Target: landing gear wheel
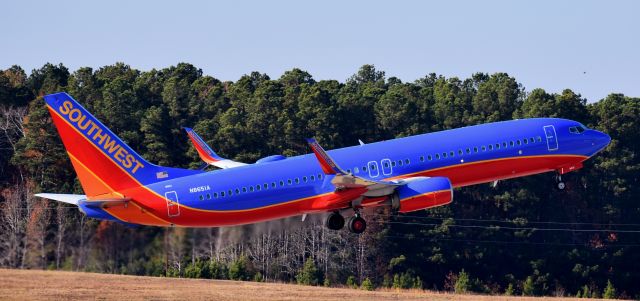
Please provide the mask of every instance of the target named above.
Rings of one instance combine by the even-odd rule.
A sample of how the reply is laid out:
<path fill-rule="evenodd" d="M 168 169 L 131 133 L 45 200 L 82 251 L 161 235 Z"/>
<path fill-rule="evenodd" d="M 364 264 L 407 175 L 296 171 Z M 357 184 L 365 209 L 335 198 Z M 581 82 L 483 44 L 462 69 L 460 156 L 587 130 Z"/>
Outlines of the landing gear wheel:
<path fill-rule="evenodd" d="M 566 188 L 566 184 L 564 182 L 560 181 L 557 184 L 557 188 L 560 190 L 564 190 Z"/>
<path fill-rule="evenodd" d="M 364 232 L 366 228 L 366 222 L 363 218 L 358 215 L 357 215 L 350 218 L 348 223 L 348 227 L 351 232 L 356 234 L 360 234 Z"/>
<path fill-rule="evenodd" d="M 326 219 L 325 224 L 326 225 L 328 229 L 335 230 L 339 230 L 343 228 L 345 223 L 345 220 L 343 216 L 336 212 L 332 212 Z"/>

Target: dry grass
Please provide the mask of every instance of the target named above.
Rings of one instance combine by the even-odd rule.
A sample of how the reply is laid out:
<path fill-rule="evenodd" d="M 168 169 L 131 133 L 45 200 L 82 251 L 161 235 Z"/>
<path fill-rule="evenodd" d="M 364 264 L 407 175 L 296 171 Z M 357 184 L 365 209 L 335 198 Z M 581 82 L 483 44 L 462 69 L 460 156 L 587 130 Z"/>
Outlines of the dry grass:
<path fill-rule="evenodd" d="M 5 300 L 155 300 L 319 300 L 327 301 L 378 300 L 529 300 L 573 300 L 573 298 L 537 298 L 460 295 L 415 290 L 401 291 L 375 291 L 371 292 L 353 289 L 316 287 L 285 284 L 211 280 L 184 279 L 130 276 L 73 272 L 28 270 L 14 270 L 0 269 L 0 299 Z"/>

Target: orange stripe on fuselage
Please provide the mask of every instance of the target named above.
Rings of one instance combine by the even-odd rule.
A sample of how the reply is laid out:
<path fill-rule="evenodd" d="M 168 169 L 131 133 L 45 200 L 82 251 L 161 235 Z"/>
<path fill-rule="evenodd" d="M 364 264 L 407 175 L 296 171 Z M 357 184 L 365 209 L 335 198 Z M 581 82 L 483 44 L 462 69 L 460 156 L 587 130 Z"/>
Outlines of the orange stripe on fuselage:
<path fill-rule="evenodd" d="M 437 176 L 450 178 L 449 179 L 454 187 L 460 187 L 506 179 L 519 177 L 546 172 L 554 170 L 563 164 L 581 162 L 589 158 L 588 157 L 579 155 L 541 155 L 537 156 L 524 156 L 505 158 L 487 160 L 465 163 L 460 163 L 448 166 L 416 172 L 385 179 L 390 180 L 402 179 L 411 177 L 424 176 L 433 177 Z"/>

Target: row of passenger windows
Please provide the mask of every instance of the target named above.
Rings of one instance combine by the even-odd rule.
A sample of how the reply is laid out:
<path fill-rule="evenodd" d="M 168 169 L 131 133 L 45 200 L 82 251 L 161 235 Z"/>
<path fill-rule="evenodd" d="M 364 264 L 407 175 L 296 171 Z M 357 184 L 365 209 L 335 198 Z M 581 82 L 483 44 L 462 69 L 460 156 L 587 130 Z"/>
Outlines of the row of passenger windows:
<path fill-rule="evenodd" d="M 482 152 L 497 150 L 502 148 L 505 149 L 512 147 L 536 143 L 536 142 L 542 142 L 542 138 L 539 136 L 532 137 L 513 140 L 506 142 L 485 145 L 466 148 L 466 150 L 460 149 L 456 152 L 460 156 L 464 155 L 464 153 L 468 154 Z M 433 155 L 421 156 L 419 158 L 420 162 L 425 162 L 425 159 L 429 161 L 442 159 L 450 157 L 455 157 L 456 153 L 455 151 L 451 151 L 447 152 L 437 153 Z M 397 161 L 383 160 L 381 162 L 382 166 L 386 168 L 407 165 L 411 163 L 410 159 L 406 159 Z M 362 172 L 367 172 L 368 170 L 366 166 L 362 166 Z M 368 167 L 372 170 L 376 170 L 376 165 L 372 165 Z M 359 173 L 359 168 L 356 167 L 353 169 L 354 173 Z M 351 174 L 352 169 L 348 169 L 347 172 Z"/>
<path fill-rule="evenodd" d="M 542 138 L 539 136 L 513 140 L 506 142 L 485 145 L 465 148 L 465 150 L 459 149 L 457 153 L 461 157 L 466 151 L 466 154 L 497 150 L 501 149 L 530 144 L 528 143 L 542 142 Z M 261 185 L 249 186 L 240 188 L 230 189 L 227 191 L 213 192 L 213 198 L 229 196 L 236 194 L 265 190 L 277 187 L 277 182 L 272 182 L 270 186 L 267 182 Z M 308 177 L 304 176 L 301 178 L 287 179 L 286 182 L 287 185 L 299 184 L 322 179 L 322 174 L 317 174 L 317 176 L 312 175 Z M 410 159 L 393 161 L 389 160 L 382 160 L 380 164 L 385 168 L 407 165 L 411 163 Z M 426 160 L 430 161 L 442 159 L 449 157 L 455 157 L 456 151 L 448 151 L 450 152 L 437 153 L 433 155 L 427 155 Z M 365 166 L 361 167 L 362 172 L 366 172 L 370 170 L 375 171 L 378 165 L 370 165 L 369 167 Z M 205 195 L 199 195 L 200 200 L 211 199 L 212 195 L 208 193 Z M 353 173 L 360 173 L 359 167 L 353 167 Z M 280 187 L 285 186 L 285 181 L 280 179 L 279 183 Z M 419 156 L 420 163 L 425 161 L 425 156 Z M 352 169 L 347 169 L 347 173 L 352 173 Z"/>
<path fill-rule="evenodd" d="M 301 178 L 297 177 L 293 179 L 281 180 L 277 184 L 275 181 L 270 184 L 264 182 L 262 185 L 258 184 L 254 186 L 250 186 L 240 187 L 223 191 L 204 194 L 199 196 L 199 200 L 210 200 L 212 197 L 215 198 L 230 196 L 234 194 L 248 193 L 263 190 L 267 190 L 271 188 L 276 188 L 278 185 L 282 187 L 286 185 L 290 185 L 310 182 L 311 181 L 322 180 L 322 174 L 318 174 L 316 175 L 304 176 Z"/>
<path fill-rule="evenodd" d="M 535 137 L 532 137 L 514 140 L 506 142 L 485 145 L 479 146 L 469 147 L 464 150 L 460 148 L 457 152 L 458 156 L 462 156 L 466 151 L 466 155 L 467 154 L 489 151 L 498 150 L 502 148 L 505 149 L 509 147 L 519 146 L 523 145 L 532 144 L 536 142 L 542 142 L 542 138 L 539 136 Z M 438 160 L 442 158 L 453 157 L 457 154 L 454 150 L 449 152 L 437 153 L 434 155 L 428 155 L 426 159 L 430 161 L 434 159 Z M 422 162 L 426 161 L 424 156 L 420 156 L 420 161 Z"/>

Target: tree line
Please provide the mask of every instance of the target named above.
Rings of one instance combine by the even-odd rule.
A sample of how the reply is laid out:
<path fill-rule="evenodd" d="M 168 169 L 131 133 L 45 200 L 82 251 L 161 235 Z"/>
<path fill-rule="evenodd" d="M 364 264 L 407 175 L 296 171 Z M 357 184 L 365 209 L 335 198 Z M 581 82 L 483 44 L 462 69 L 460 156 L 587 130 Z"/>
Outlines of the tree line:
<path fill-rule="evenodd" d="M 538 88 L 529 91 L 507 73 L 476 73 L 465 79 L 429 74 L 412 82 L 404 82 L 366 64 L 347 80 L 315 80 L 310 73 L 294 68 L 276 79 L 255 71 L 231 83 L 203 74 L 202 70 L 186 62 L 160 70 L 139 71 L 121 62 L 96 69 L 85 67 L 72 72 L 63 65 L 46 64 L 28 74 L 17 65 L 0 72 L 0 263 L 3 267 L 75 270 L 142 275 L 289 282 L 328 286 L 417 288 L 495 294 L 594 296 L 640 298 L 640 223 L 639 189 L 640 99 L 614 93 L 591 103 L 569 88 L 556 94 Z M 35 192 L 83 193 L 46 109 L 42 95 L 66 90 L 145 158 L 157 164 L 197 169 L 201 163 L 181 127 L 193 127 L 220 155 L 248 163 L 272 154 L 292 156 L 310 152 L 303 138 L 314 137 L 328 149 L 381 140 L 515 118 L 560 117 L 576 120 L 612 136 L 611 146 L 586 163 L 582 170 L 566 175 L 567 190 L 556 191 L 551 173 L 500 182 L 497 186 L 479 185 L 457 189 L 452 205 L 399 216 L 380 210 L 365 212 L 370 227 L 363 236 L 325 230 L 320 216 L 304 221 L 294 218 L 240 227 L 202 229 L 131 227 L 86 218 L 70 205 L 33 198 Z"/>

